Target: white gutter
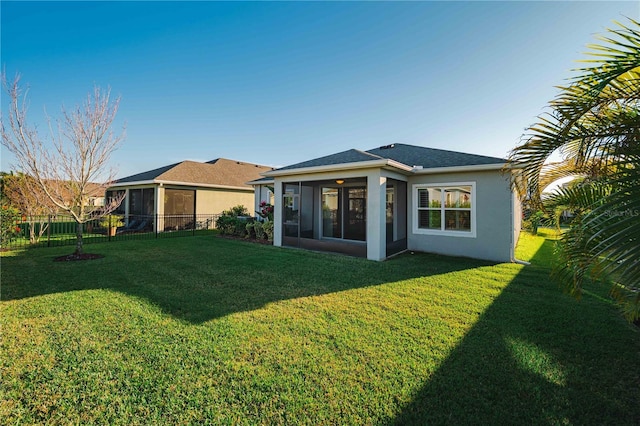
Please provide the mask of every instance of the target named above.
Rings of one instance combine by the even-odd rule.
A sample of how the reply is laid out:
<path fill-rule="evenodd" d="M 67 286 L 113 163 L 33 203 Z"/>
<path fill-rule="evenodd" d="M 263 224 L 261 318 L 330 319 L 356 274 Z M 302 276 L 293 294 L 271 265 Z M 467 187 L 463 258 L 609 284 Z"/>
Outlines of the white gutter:
<path fill-rule="evenodd" d="M 510 215 L 511 223 L 511 229 L 510 236 L 511 240 L 510 249 L 510 259 L 512 263 L 524 265 L 529 265 L 532 263 L 515 258 L 515 252 L 514 229 L 514 193 L 515 192 L 511 191 Z"/>
<path fill-rule="evenodd" d="M 257 185 L 272 184 L 275 182 L 274 179 L 268 179 L 263 180 L 257 180 L 246 182 L 247 185 L 251 185 L 253 186 Z"/>
<path fill-rule="evenodd" d="M 108 188 L 121 187 L 130 186 L 151 185 L 153 185 L 157 183 L 156 181 L 152 180 L 149 180 L 145 181 L 139 181 L 124 183 L 115 183 L 111 185 L 108 186 Z"/>
<path fill-rule="evenodd" d="M 447 173 L 464 172 L 483 171 L 500 170 L 505 167 L 505 163 L 499 163 L 495 164 L 487 164 L 477 165 L 459 166 L 447 167 L 425 168 L 414 167 L 412 170 L 415 174 L 434 174 Z"/>
<path fill-rule="evenodd" d="M 214 184 L 209 184 L 193 182 L 165 181 L 163 180 L 151 180 L 147 181 L 141 181 L 129 182 L 115 183 L 107 188 L 128 187 L 146 185 L 161 185 L 159 186 L 168 185 L 184 186 L 193 187 L 199 187 L 221 189 L 241 190 L 246 191 L 253 191 L 253 188 L 245 187 L 234 186 Z"/>

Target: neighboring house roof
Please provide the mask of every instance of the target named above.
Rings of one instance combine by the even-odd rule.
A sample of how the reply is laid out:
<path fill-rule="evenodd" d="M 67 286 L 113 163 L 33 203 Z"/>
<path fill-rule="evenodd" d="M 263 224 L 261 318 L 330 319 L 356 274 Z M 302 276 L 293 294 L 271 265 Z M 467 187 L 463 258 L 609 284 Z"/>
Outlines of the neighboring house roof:
<path fill-rule="evenodd" d="M 246 182 L 260 178 L 260 174 L 272 170 L 271 167 L 221 158 L 214 160 L 204 163 L 192 161 L 184 161 L 126 177 L 116 180 L 112 186 L 129 186 L 133 184 L 150 183 L 171 183 L 184 185 L 230 187 L 248 189 L 253 189 Z"/>
<path fill-rule="evenodd" d="M 72 181 L 61 181 L 47 180 L 46 182 L 49 188 L 55 192 L 64 199 L 68 201 L 72 199 L 77 188 L 77 184 Z M 90 198 L 97 198 L 104 197 L 104 188 L 108 185 L 92 182 L 87 182 L 85 189 L 86 191 L 86 195 Z"/>

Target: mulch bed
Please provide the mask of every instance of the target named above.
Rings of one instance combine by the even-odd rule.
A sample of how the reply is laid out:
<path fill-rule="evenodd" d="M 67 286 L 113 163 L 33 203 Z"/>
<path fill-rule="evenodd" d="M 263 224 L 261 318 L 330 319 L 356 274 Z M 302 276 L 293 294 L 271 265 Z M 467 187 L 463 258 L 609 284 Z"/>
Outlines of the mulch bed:
<path fill-rule="evenodd" d="M 273 242 L 265 239 L 260 239 L 260 240 L 252 238 L 247 238 L 230 235 L 219 235 L 216 237 L 225 239 L 241 241 L 266 245 L 273 245 Z"/>
<path fill-rule="evenodd" d="M 75 254 L 71 254 L 58 257 L 54 258 L 55 263 L 56 262 L 80 261 L 99 259 L 105 256 L 98 254 L 84 253 L 79 255 Z"/>

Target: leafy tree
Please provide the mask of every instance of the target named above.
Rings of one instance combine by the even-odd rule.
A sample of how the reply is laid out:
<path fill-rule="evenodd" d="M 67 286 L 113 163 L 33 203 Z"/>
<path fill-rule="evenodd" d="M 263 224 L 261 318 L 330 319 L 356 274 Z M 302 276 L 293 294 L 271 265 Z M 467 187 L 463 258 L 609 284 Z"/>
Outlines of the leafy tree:
<path fill-rule="evenodd" d="M 77 106 L 71 111 L 62 110 L 62 118 L 58 121 L 57 132 L 51 130 L 49 139 L 43 139 L 39 134 L 36 127 L 27 123 L 27 97 L 20 87 L 18 75 L 10 84 L 3 73 L 2 78 L 4 87 L 9 97 L 9 111 L 6 118 L 2 115 L 1 129 L 2 145 L 16 158 L 14 168 L 31 177 L 51 202 L 57 208 L 71 215 L 76 222 L 76 241 L 75 256 L 83 253 L 82 231 L 84 223 L 106 215 L 116 209 L 122 200 L 122 197 L 109 201 L 102 209 L 97 210 L 87 202 L 96 190 L 96 182 L 104 182 L 97 187 L 103 194 L 113 179 L 114 171 L 110 169 L 108 163 L 111 155 L 123 138 L 123 134 L 115 136 L 111 129 L 119 106 L 119 99 L 111 101 L 109 91 L 104 92 L 96 87 L 82 106 Z"/>
<path fill-rule="evenodd" d="M 4 246 L 8 242 L 19 236 L 22 230 L 18 224 L 20 217 L 19 211 L 13 206 L 9 204 L 5 198 L 0 199 L 0 247 Z"/>
<path fill-rule="evenodd" d="M 18 172 L 3 175 L 2 194 L 12 206 L 16 207 L 20 212 L 28 225 L 29 237 L 30 244 L 37 243 L 48 227 L 48 215 L 55 213 L 56 207 L 51 201 L 33 178 L 22 173 Z"/>
<path fill-rule="evenodd" d="M 588 277 L 612 284 L 612 294 L 623 304 L 625 316 L 630 320 L 640 319 L 640 205 L 640 23 L 630 19 L 627 24 L 618 23 L 604 35 L 599 37 L 600 44 L 590 45 L 589 59 L 582 61 L 588 65 L 574 71 L 578 73 L 550 104 L 550 112 L 538 117 L 539 121 L 529 128 L 523 139 L 523 143 L 511 152 L 510 161 L 524 166 L 522 175 L 534 203 L 548 210 L 562 205 L 576 212 L 569 231 L 564 234 L 559 245 L 559 261 L 553 274 L 564 283 L 572 294 L 579 296 L 585 281 Z M 576 184 L 557 190 L 542 203 L 541 192 L 547 184 L 565 176 L 580 176 L 581 180 Z M 563 162 L 548 164 L 549 157 L 557 151 L 561 154 Z"/>

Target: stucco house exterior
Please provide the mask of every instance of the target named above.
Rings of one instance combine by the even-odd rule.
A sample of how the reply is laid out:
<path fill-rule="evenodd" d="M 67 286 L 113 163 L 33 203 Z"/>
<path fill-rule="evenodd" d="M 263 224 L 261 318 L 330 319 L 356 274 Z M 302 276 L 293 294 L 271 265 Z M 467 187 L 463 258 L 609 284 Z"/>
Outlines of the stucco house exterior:
<path fill-rule="evenodd" d="M 178 218 L 183 217 L 185 222 L 195 215 L 216 214 L 237 205 L 244 205 L 250 209 L 254 202 L 254 188 L 246 182 L 260 178 L 261 173 L 272 170 L 271 167 L 222 158 L 219 158 L 205 163 L 190 161 L 184 161 L 119 179 L 107 189 L 106 196 L 108 200 L 124 192 L 125 197 L 116 213 L 124 215 L 128 219 L 132 217 L 144 217 L 157 216 L 164 220 L 157 222 L 160 232 L 180 225 L 180 220 L 168 220 L 172 216 Z"/>
<path fill-rule="evenodd" d="M 380 261 L 404 250 L 420 251 L 506 262 L 513 260 L 521 223 L 520 200 L 510 185 L 512 174 L 518 171 L 505 168 L 506 159 L 402 144 L 392 144 L 365 151 L 353 149 L 265 172 L 262 179 L 250 182 L 257 187 L 271 186 L 274 190 L 274 245 L 345 253 Z M 268 191 L 256 191 L 256 205 L 269 197 Z"/>

